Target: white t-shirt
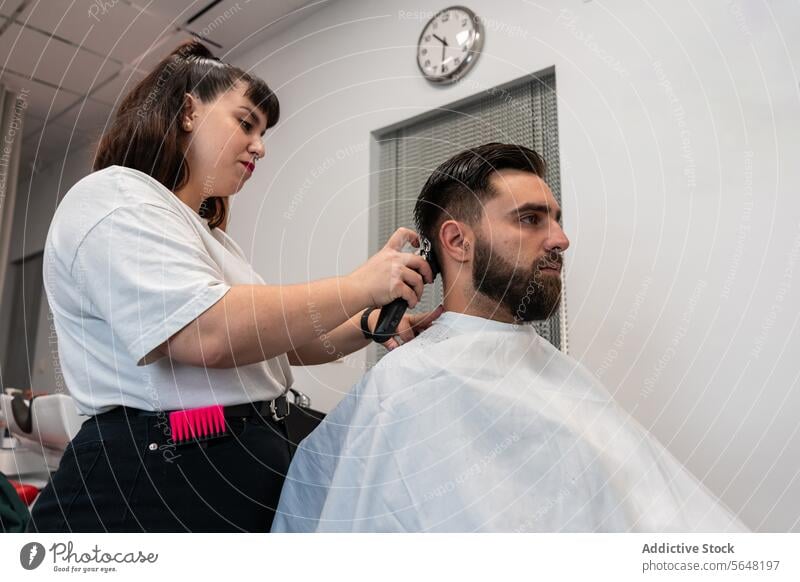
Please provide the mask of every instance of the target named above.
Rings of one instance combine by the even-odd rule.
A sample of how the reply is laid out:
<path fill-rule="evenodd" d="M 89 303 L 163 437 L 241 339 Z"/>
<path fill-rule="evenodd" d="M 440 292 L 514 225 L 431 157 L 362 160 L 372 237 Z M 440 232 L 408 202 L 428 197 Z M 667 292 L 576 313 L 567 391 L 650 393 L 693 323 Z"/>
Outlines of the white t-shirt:
<path fill-rule="evenodd" d="M 100 414 L 119 404 L 148 411 L 185 409 L 213 405 L 232 405 L 261 400 L 271 400 L 285 392 L 294 381 L 286 354 L 262 362 L 223 370 L 187 365 L 170 359 L 153 350 L 220 300 L 234 284 L 265 284 L 262 278 L 252 269 L 238 245 L 220 229 L 210 229 L 207 222 L 157 180 L 142 172 L 117 165 L 89 174 L 70 189 L 58 207 L 50 227 L 44 251 L 44 283 L 57 334 L 60 363 L 66 384 L 82 414 Z"/>

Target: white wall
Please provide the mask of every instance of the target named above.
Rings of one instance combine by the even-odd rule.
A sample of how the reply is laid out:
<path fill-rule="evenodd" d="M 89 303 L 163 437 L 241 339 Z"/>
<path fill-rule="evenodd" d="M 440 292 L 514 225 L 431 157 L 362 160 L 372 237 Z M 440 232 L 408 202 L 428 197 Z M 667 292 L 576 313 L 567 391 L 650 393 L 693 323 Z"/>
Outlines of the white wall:
<path fill-rule="evenodd" d="M 800 15 L 790 1 L 689 3 L 579 2 L 473 0 L 466 3 L 488 21 L 485 50 L 475 69 L 455 87 L 429 86 L 417 72 L 414 46 L 424 21 L 408 16 L 411 11 L 443 8 L 447 4 L 340 0 L 237 60 L 267 80 L 282 99 L 282 121 L 267 137 L 268 154 L 245 189 L 235 197 L 231 231 L 269 283 L 286 283 L 347 273 L 367 258 L 371 132 L 494 86 L 555 65 L 558 84 L 564 215 L 572 246 L 568 252 L 567 283 L 571 353 L 598 374 L 628 409 L 756 530 L 800 530 L 800 441 L 795 412 L 800 404 L 797 357 L 798 350 L 800 216 L 797 122 L 800 116 L 797 70 L 800 39 L 788 29 Z M 360 375 L 361 355 L 346 363 L 299 370 L 297 386 L 313 395 L 316 405 L 329 409 Z"/>
<path fill-rule="evenodd" d="M 20 228 L 13 235 L 11 258 L 16 259 L 43 250 L 48 229 L 59 200 L 79 180 L 91 171 L 93 148 L 84 146 L 72 150 L 65 155 L 65 159 L 51 163 L 31 176 L 29 171 L 25 171 L 19 182 L 15 212 L 15 229 Z M 57 337 L 44 290 L 43 289 L 39 312 L 37 334 L 35 340 L 31 380 L 33 390 L 39 392 L 66 392 L 66 388 L 58 360 Z"/>

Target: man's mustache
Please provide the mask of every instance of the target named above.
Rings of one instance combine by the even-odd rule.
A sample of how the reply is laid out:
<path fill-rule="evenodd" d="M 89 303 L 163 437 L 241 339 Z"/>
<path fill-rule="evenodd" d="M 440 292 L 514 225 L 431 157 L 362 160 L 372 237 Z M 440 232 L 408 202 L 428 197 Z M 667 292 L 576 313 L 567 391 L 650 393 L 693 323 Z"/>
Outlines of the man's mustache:
<path fill-rule="evenodd" d="M 542 256 L 536 263 L 534 268 L 538 269 L 548 268 L 559 269 L 563 268 L 563 257 L 561 253 L 557 251 L 552 251 Z"/>

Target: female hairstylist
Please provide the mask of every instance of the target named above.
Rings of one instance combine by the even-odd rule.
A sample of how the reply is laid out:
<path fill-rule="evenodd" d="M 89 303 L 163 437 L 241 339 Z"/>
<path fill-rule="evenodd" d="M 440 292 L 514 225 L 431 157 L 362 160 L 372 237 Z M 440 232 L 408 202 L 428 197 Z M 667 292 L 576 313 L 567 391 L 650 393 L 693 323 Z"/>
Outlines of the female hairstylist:
<path fill-rule="evenodd" d="M 285 394 L 292 382 L 291 365 L 319 364 L 331 360 L 329 345 L 335 345 L 338 357 L 368 345 L 361 323 L 363 310 L 403 297 L 414 307 L 432 273 L 422 258 L 399 251 L 406 241 L 417 244 L 414 232 L 400 228 L 382 250 L 349 276 L 290 286 L 266 286 L 225 232 L 227 201 L 253 173 L 256 160 L 264 156 L 263 133 L 278 122 L 278 100 L 263 81 L 218 60 L 199 42 L 183 43 L 127 95 L 98 147 L 93 170 L 67 193 L 56 211 L 45 245 L 45 287 L 57 330 L 60 364 L 71 395 L 87 420 L 66 450 L 59 467 L 32 510 L 31 531 L 269 531 L 290 458 L 284 423 Z M 438 316 L 439 310 L 420 316 L 405 316 L 399 337 L 407 341 Z M 373 330 L 378 311 L 372 311 L 368 324 Z M 318 332 L 329 329 L 324 346 Z"/>

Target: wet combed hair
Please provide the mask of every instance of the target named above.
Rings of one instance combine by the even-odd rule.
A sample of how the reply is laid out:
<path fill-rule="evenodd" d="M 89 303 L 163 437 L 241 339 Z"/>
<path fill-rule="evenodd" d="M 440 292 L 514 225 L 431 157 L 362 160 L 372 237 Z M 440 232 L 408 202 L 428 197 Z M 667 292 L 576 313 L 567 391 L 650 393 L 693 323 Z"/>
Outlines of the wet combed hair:
<path fill-rule="evenodd" d="M 279 118 L 279 101 L 264 81 L 218 59 L 200 41 L 190 40 L 181 44 L 165 58 L 123 99 L 116 112 L 110 127 L 98 142 L 93 167 L 95 171 L 114 165 L 124 166 L 147 173 L 173 192 L 183 187 L 189 180 L 189 168 L 184 156 L 190 136 L 181 130 L 181 114 L 185 106 L 184 96 L 187 92 L 205 103 L 212 101 L 241 81 L 248 87 L 245 94 L 266 117 L 268 129 L 275 125 Z M 211 197 L 206 199 L 200 209 L 200 215 L 209 220 L 209 227 L 214 228 L 224 223 L 226 210 L 221 198 Z"/>
<path fill-rule="evenodd" d="M 544 179 L 546 168 L 543 158 L 536 152 L 522 145 L 495 143 L 488 143 L 461 152 L 446 161 L 434 170 L 423 187 L 416 203 L 414 213 L 417 231 L 432 242 L 434 250 L 438 250 L 438 229 L 444 221 L 452 219 L 474 225 L 481 219 L 484 204 L 498 194 L 491 187 L 490 179 L 497 170 L 514 169 L 530 172 Z"/>

